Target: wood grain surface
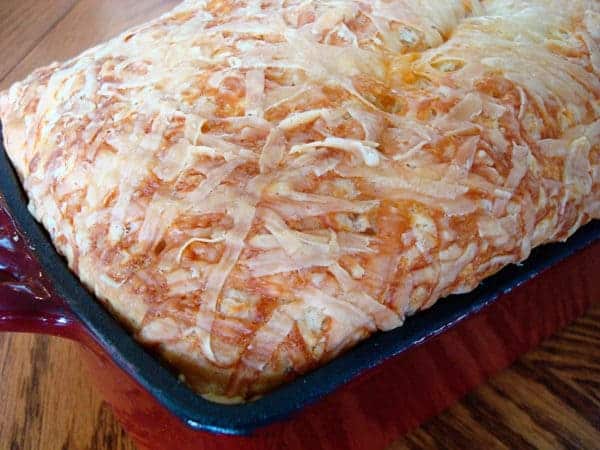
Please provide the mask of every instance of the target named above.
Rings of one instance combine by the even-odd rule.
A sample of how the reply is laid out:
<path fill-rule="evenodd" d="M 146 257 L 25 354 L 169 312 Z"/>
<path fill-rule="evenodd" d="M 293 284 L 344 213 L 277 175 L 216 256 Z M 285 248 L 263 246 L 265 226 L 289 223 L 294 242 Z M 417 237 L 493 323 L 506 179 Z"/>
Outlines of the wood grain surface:
<path fill-rule="evenodd" d="M 517 363 L 465 398 L 458 404 L 391 445 L 390 450 L 430 448 L 463 448 L 600 449 L 600 305 L 597 304 L 586 316 L 520 359 Z M 93 388 L 82 366 L 78 344 L 56 338 L 19 334 L 0 334 L 0 450 L 60 450 L 83 449 L 132 450 L 135 445 L 115 420 L 110 410 Z M 0 90 L 23 77 L 34 68 L 52 61 L 66 59 L 130 26 L 162 13 L 179 1 L 169 0 L 0 0 Z"/>

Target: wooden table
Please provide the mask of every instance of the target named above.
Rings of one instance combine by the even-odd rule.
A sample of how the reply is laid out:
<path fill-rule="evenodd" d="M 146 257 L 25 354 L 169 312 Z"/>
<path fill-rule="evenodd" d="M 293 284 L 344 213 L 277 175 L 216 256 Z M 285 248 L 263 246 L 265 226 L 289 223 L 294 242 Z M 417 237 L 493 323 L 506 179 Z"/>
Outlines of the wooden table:
<path fill-rule="evenodd" d="M 390 450 L 409 448 L 563 448 L 600 449 L 600 307 L 598 303 L 588 314 L 471 394 L 449 410 L 391 445 Z M 110 409 L 93 389 L 81 364 L 75 343 L 60 339 L 28 335 L 0 334 L 0 450 L 135 449 L 134 445 L 113 417 Z M 157 15 L 176 4 L 177 0 L 0 0 L 0 90 L 25 76 L 34 68 L 51 61 L 64 59 L 132 25 Z"/>

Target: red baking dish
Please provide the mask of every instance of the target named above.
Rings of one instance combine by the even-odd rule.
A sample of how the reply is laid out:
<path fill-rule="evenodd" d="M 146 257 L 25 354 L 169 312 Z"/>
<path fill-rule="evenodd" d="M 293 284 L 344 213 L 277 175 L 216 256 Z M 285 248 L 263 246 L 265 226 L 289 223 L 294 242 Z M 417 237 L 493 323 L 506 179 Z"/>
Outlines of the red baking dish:
<path fill-rule="evenodd" d="M 26 199 L 4 151 L 0 150 L 0 331 L 36 332 L 60 336 L 80 342 L 90 375 L 120 420 L 142 449 L 382 449 L 394 439 L 444 409 L 492 374 L 507 366 L 518 356 L 584 312 L 591 303 L 600 299 L 600 223 L 594 222 L 584 227 L 565 243 L 545 246 L 536 250 L 524 264 L 507 268 L 485 282 L 473 293 L 446 298 L 429 310 L 410 318 L 400 329 L 376 335 L 325 366 L 249 404 L 230 406 L 211 403 L 194 394 L 157 358 L 142 347 L 112 318 L 71 273 L 43 230 L 26 211 Z"/>

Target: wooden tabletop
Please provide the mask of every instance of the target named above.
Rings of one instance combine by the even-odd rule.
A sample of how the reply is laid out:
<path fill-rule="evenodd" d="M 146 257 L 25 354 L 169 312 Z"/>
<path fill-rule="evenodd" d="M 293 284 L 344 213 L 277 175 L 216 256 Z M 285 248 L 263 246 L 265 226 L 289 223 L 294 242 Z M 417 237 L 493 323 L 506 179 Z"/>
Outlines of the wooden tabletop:
<path fill-rule="evenodd" d="M 409 448 L 563 448 L 600 449 L 600 305 L 596 305 L 588 314 L 465 398 L 457 405 L 391 445 L 390 450 Z M 92 386 L 82 367 L 76 343 L 49 337 L 14 334 L 0 334 L 0 449 L 21 450 L 69 450 L 73 449 L 116 450 L 135 449 L 134 444 L 115 420 L 109 408 Z M 179 0 L 0 0 L 0 90 L 25 76 L 33 69 L 54 60 L 62 60 L 131 26 L 159 14 L 176 4 Z"/>

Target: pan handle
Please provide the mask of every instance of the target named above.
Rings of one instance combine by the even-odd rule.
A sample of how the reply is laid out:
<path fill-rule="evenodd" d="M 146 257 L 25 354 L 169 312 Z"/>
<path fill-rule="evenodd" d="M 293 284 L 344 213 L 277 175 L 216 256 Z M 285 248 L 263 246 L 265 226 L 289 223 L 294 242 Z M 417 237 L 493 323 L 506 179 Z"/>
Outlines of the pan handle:
<path fill-rule="evenodd" d="M 41 333 L 77 339 L 80 329 L 79 323 L 64 301 L 55 294 L 48 282 L 44 277 L 42 269 L 32 252 L 23 234 L 19 232 L 15 223 L 4 200 L 0 194 L 0 331 Z"/>

